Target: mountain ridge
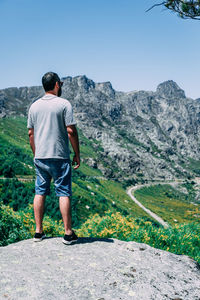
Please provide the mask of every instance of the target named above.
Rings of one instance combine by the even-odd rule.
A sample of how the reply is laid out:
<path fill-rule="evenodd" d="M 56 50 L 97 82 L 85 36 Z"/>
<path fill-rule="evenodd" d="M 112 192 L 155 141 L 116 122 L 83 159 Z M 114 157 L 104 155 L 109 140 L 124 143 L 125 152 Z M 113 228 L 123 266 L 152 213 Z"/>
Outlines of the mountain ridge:
<path fill-rule="evenodd" d="M 200 175 L 200 163 L 199 159 L 200 149 L 199 143 L 200 123 L 200 102 L 186 97 L 184 92 L 174 81 L 169 80 L 159 84 L 156 91 L 139 91 L 127 92 L 115 91 L 110 82 L 97 83 L 83 75 L 73 77 L 69 76 L 61 78 L 64 81 L 62 97 L 68 99 L 72 104 L 78 127 L 82 130 L 85 136 L 90 139 L 99 141 L 103 149 L 101 152 L 102 158 L 107 165 L 106 169 L 99 160 L 92 162 L 102 171 L 104 175 L 123 181 L 125 177 L 130 180 L 140 179 L 144 181 L 159 178 L 157 179 L 170 180 L 176 178 L 189 178 Z M 30 87 L 12 88 L 0 90 L 0 117 L 19 115 L 26 116 L 31 102 L 44 94 L 42 87 Z"/>

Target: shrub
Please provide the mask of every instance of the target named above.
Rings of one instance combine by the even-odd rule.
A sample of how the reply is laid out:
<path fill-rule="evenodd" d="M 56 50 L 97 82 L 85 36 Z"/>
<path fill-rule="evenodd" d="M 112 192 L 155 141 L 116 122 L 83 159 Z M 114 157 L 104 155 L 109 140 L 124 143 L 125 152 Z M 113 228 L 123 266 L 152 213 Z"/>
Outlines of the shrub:
<path fill-rule="evenodd" d="M 5 246 L 12 243 L 17 242 L 21 240 L 32 238 L 35 232 L 35 223 L 33 213 L 33 205 L 30 204 L 25 211 L 15 212 L 11 207 L 7 206 L 0 202 L 0 246 Z M 47 235 L 55 236 L 59 236 L 64 234 L 64 229 L 61 219 L 59 222 L 53 220 L 49 217 L 45 215 L 43 223 L 43 229 Z"/>
<path fill-rule="evenodd" d="M 13 210 L 13 209 L 8 206 L 6 206 L 1 203 L 0 206 L 0 246 L 4 246 L 21 240 L 26 239 L 31 237 L 31 235 L 26 229 L 21 219 Z"/>
<path fill-rule="evenodd" d="M 118 212 L 114 213 L 108 210 L 102 218 L 97 214 L 91 216 L 77 231 L 78 236 L 93 236 L 101 238 L 115 238 L 126 241 L 134 241 L 148 244 L 153 247 L 169 251 L 174 253 L 188 255 L 200 263 L 200 239 L 199 234 L 200 228 L 200 224 L 193 222 L 176 225 L 173 227 L 166 228 L 154 226 L 151 221 L 140 218 L 134 219 L 136 218 L 124 217 Z"/>

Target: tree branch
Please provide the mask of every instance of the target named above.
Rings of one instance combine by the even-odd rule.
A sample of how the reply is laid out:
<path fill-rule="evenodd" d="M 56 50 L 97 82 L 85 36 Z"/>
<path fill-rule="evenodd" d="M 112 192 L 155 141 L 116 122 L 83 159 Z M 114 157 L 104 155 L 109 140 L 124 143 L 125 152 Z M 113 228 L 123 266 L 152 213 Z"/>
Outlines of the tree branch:
<path fill-rule="evenodd" d="M 145 11 L 147 12 L 151 10 L 155 7 L 160 6 L 165 4 L 165 0 L 164 2 L 156 4 L 155 4 L 147 10 Z"/>
<path fill-rule="evenodd" d="M 189 1 L 185 0 L 166 0 L 162 2 L 161 3 L 155 4 L 147 10 L 145 11 L 147 12 L 151 10 L 155 7 L 160 6 L 165 6 L 165 7 L 173 12 L 178 13 L 178 14 L 181 18 L 186 19 L 200 20 L 200 0 L 193 0 Z"/>

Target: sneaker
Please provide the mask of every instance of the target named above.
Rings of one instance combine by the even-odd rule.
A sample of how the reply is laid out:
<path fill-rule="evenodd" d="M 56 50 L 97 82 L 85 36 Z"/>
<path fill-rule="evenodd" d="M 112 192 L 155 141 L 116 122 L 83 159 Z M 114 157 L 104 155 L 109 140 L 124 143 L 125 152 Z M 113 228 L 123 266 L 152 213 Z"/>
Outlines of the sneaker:
<path fill-rule="evenodd" d="M 40 233 L 35 233 L 34 238 L 34 242 L 39 242 L 43 240 L 46 236 L 44 233 L 44 232 Z"/>
<path fill-rule="evenodd" d="M 71 235 L 69 235 L 65 234 L 62 242 L 65 244 L 69 245 L 70 244 L 77 241 L 78 239 L 78 238 L 74 231 L 73 230 Z"/>

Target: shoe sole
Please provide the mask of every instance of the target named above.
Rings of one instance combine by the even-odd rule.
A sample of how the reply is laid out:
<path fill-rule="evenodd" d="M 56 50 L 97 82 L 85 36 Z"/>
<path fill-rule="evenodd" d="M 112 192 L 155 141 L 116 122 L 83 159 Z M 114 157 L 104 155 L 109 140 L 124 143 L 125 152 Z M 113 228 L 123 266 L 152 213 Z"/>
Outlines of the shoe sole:
<path fill-rule="evenodd" d="M 67 241 L 63 239 L 62 242 L 67 245 L 69 245 L 78 241 L 78 239 L 70 241 Z"/>
<path fill-rule="evenodd" d="M 43 236 L 40 238 L 35 238 L 33 239 L 35 243 L 36 242 L 40 242 L 47 237 L 46 236 L 45 234 L 44 236 Z"/>

